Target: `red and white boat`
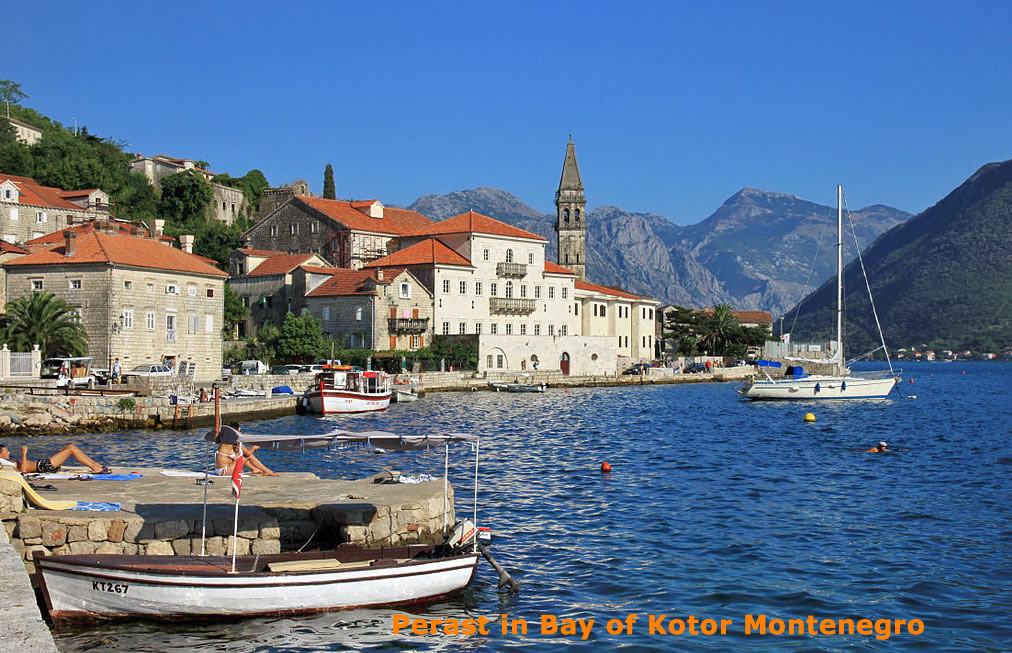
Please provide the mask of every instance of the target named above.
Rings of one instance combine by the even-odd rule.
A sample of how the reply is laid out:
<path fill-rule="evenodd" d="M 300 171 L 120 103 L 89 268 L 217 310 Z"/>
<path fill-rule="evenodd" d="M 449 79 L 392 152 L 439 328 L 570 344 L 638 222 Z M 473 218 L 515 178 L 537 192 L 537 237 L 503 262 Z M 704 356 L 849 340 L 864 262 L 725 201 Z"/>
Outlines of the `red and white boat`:
<path fill-rule="evenodd" d="M 322 414 L 353 413 L 385 410 L 390 404 L 392 393 L 391 377 L 383 371 L 355 371 L 349 366 L 339 366 L 320 372 L 317 376 L 317 385 L 307 390 L 304 395 L 304 402 L 307 410 L 312 413 Z"/>

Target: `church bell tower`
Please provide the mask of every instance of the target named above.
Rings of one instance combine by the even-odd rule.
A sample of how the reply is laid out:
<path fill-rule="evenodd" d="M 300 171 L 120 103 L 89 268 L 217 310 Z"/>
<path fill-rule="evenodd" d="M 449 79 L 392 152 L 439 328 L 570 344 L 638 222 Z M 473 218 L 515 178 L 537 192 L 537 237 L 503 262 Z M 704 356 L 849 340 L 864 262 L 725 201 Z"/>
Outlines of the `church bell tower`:
<path fill-rule="evenodd" d="M 579 280 L 585 281 L 586 257 L 586 227 L 585 214 L 586 200 L 577 162 L 571 134 L 565 156 L 561 180 L 555 199 L 557 211 L 557 220 L 555 226 L 558 238 L 558 264 L 574 272 Z"/>

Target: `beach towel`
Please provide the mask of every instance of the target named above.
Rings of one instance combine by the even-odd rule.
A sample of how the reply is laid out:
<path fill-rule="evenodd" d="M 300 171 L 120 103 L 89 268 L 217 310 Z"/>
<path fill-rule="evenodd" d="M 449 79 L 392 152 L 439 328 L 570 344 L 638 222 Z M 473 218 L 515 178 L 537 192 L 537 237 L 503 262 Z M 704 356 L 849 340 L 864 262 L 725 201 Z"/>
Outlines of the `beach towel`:
<path fill-rule="evenodd" d="M 97 502 L 77 502 L 77 506 L 69 510 L 88 511 L 121 511 L 121 503 Z"/>
<path fill-rule="evenodd" d="M 204 472 L 177 470 L 162 470 L 159 474 L 171 477 L 194 478 L 203 478 L 206 474 Z M 214 473 L 208 472 L 207 476 L 211 478 L 221 478 L 230 477 L 231 474 L 220 476 Z M 251 476 L 247 473 L 242 474 L 243 478 Z"/>
<path fill-rule="evenodd" d="M 133 480 L 142 478 L 142 474 L 132 473 L 126 474 L 110 474 L 76 473 L 63 473 L 41 474 L 33 473 L 26 476 L 30 480 L 99 480 L 122 481 Z"/>
<path fill-rule="evenodd" d="M 132 472 L 127 474 L 82 474 L 80 478 L 90 478 L 94 480 L 121 481 L 127 481 L 142 478 L 142 475 L 137 473 Z"/>

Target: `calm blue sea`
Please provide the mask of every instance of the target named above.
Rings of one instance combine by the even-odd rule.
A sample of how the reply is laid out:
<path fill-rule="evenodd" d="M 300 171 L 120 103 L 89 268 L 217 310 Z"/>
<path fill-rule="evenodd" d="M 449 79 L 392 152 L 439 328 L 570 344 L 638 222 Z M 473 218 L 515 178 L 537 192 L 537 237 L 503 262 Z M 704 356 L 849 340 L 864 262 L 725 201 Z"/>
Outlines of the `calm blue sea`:
<path fill-rule="evenodd" d="M 542 395 L 475 393 L 434 394 L 380 414 L 336 419 L 348 428 L 420 433 L 443 429 L 482 435 L 480 520 L 494 528 L 493 552 L 523 586 L 516 596 L 497 592 L 493 570 L 483 564 L 476 583 L 456 599 L 411 610 L 425 618 L 494 618 L 490 636 L 392 636 L 392 610 L 354 611 L 294 619 L 253 619 L 225 624 L 179 625 L 132 623 L 58 632 L 60 651 L 113 650 L 149 651 L 508 650 L 554 651 L 567 648 L 684 651 L 869 651 L 874 650 L 995 651 L 1012 649 L 1010 535 L 1012 364 L 923 363 L 906 368 L 900 400 L 817 404 L 740 402 L 731 384 L 552 390 Z M 106 463 L 181 466 L 200 463 L 199 433 L 148 432 L 74 437 Z M 264 462 L 281 471 L 309 470 L 326 477 L 360 477 L 390 465 L 405 472 L 441 472 L 442 455 L 320 452 L 311 454 L 267 454 Z M 860 635 L 830 636 L 744 635 L 747 614 L 784 618 L 921 619 L 923 635 L 893 635 L 887 642 Z M 732 620 L 726 636 L 649 633 L 650 614 Z M 333 423 L 310 417 L 293 417 L 250 424 L 249 431 L 294 433 L 326 431 Z M 452 471 L 459 512 L 469 514 L 473 457 L 462 450 Z M 541 633 L 540 616 L 595 620 L 589 637 Z M 527 635 L 498 635 L 501 615 L 528 620 Z M 638 614 L 631 634 L 607 635 L 605 621 Z M 862 452 L 883 439 L 896 451 L 878 456 Z M 69 437 L 32 440 L 33 447 L 54 448 Z M 601 475 L 600 462 L 611 462 L 612 474 Z M 809 410 L 818 416 L 814 425 L 802 421 Z"/>

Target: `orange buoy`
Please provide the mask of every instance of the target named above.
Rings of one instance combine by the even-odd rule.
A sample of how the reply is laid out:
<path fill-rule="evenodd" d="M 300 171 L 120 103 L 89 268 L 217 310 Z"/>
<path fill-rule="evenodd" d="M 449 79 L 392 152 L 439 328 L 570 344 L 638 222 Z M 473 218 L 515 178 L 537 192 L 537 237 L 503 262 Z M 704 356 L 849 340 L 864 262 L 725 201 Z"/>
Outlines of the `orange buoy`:
<path fill-rule="evenodd" d="M 914 379 L 912 377 L 910 380 L 909 378 L 909 383 L 914 383 Z"/>
<path fill-rule="evenodd" d="M 964 370 L 960 372 L 963 373 L 961 374 L 965 375 L 965 370 Z"/>
<path fill-rule="evenodd" d="M 606 474 L 611 472 L 611 465 L 607 462 L 606 461 L 601 463 L 601 473 L 605 473 Z"/>

